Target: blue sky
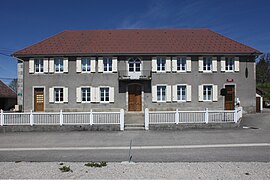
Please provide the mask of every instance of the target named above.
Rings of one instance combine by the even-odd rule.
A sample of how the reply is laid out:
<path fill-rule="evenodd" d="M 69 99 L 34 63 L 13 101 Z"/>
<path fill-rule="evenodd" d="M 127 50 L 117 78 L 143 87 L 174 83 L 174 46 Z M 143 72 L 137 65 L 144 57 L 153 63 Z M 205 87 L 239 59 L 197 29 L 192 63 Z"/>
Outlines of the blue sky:
<path fill-rule="evenodd" d="M 9 84 L 9 79 L 2 78 L 16 78 L 17 73 L 15 60 L 1 54 L 7 54 L 23 48 L 49 37 L 64 30 L 71 29 L 119 29 L 142 28 L 209 28 L 217 32 L 264 52 L 270 52 L 270 0 L 131 0 L 113 0 L 109 1 L 101 0 L 98 1 L 90 0 L 11 0 L 0 0 L 0 78 L 0 79 Z"/>

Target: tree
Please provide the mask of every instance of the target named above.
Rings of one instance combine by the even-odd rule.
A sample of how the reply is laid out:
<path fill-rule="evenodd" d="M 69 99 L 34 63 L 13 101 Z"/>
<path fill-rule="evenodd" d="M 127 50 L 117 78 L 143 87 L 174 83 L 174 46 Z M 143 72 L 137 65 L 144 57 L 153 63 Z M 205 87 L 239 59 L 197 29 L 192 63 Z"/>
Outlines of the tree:
<path fill-rule="evenodd" d="M 264 83 L 270 82 L 270 53 L 267 53 L 262 55 L 259 58 L 259 60 L 257 64 L 256 65 L 256 76 L 257 82 L 265 84 Z"/>
<path fill-rule="evenodd" d="M 15 92 L 16 92 L 17 95 L 17 79 L 14 79 L 10 82 L 9 87 Z"/>

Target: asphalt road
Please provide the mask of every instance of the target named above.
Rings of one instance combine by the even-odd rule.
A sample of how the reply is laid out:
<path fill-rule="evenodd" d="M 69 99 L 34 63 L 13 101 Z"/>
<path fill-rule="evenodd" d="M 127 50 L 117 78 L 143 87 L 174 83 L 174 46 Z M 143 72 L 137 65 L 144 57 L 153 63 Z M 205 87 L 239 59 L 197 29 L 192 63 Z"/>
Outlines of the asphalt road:
<path fill-rule="evenodd" d="M 252 162 L 270 162 L 270 112 L 269 111 L 259 114 L 245 115 L 239 128 L 231 129 L 205 129 L 174 131 L 135 131 L 113 132 L 37 132 L 31 133 L 27 132 L 21 133 L 4 133 L 0 134 L 0 161 L 81 161 L 105 161 L 110 162 L 115 161 L 120 162 L 129 160 L 129 147 L 131 139 L 132 141 L 132 147 L 131 149 L 132 161 L 137 162 Z"/>

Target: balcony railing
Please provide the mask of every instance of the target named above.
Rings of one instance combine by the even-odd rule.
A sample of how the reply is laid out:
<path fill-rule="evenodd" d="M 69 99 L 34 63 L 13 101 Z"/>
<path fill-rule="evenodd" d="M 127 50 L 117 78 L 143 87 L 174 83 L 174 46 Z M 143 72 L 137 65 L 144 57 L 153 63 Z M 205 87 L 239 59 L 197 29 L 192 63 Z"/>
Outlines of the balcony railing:
<path fill-rule="evenodd" d="M 152 76 L 152 74 L 151 70 L 143 70 L 139 72 L 130 72 L 127 70 L 119 70 L 118 72 L 119 76 L 119 80 L 151 80 Z"/>

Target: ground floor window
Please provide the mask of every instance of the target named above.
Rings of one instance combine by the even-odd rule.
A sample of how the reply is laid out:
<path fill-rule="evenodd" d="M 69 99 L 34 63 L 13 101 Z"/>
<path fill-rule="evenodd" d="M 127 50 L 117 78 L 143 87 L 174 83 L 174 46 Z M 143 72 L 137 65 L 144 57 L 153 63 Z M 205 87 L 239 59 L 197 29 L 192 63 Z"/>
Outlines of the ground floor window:
<path fill-rule="evenodd" d="M 90 102 L 91 100 L 91 88 L 81 88 L 82 100 L 82 102 Z"/>
<path fill-rule="evenodd" d="M 109 87 L 101 87 L 100 90 L 100 102 L 109 102 Z"/>
<path fill-rule="evenodd" d="M 165 101 L 166 99 L 166 86 L 157 86 L 157 101 Z"/>
<path fill-rule="evenodd" d="M 206 101 L 211 101 L 212 99 L 212 86 L 210 85 L 204 85 L 203 88 L 203 100 Z"/>
<path fill-rule="evenodd" d="M 57 102 L 63 102 L 64 98 L 63 93 L 63 88 L 54 88 L 54 101 Z"/>
<path fill-rule="evenodd" d="M 177 100 L 180 101 L 186 101 L 186 86 L 184 85 L 178 85 L 177 88 Z"/>

